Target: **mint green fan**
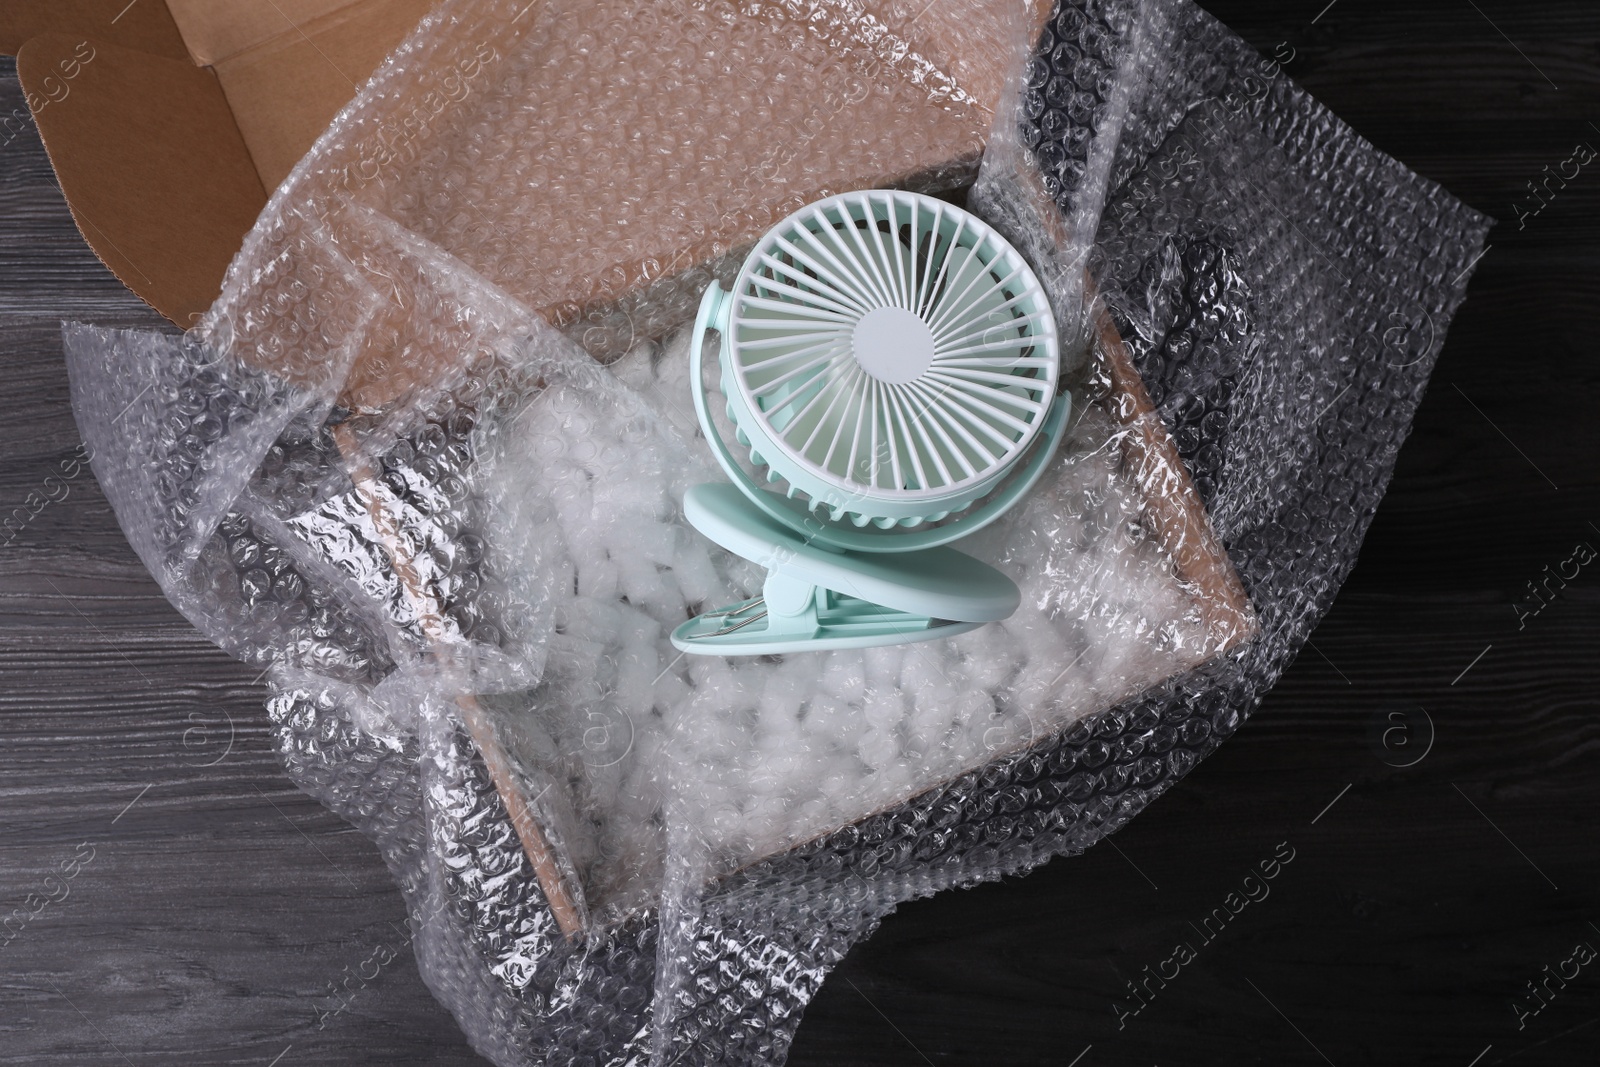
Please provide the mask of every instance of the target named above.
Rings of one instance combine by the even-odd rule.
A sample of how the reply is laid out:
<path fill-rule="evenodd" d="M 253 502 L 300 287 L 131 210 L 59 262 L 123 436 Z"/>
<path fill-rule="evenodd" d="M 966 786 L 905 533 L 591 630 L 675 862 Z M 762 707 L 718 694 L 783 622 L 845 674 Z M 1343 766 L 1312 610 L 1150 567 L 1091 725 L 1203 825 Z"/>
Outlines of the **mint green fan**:
<path fill-rule="evenodd" d="M 995 568 L 946 546 L 998 519 L 1037 482 L 1064 434 L 1072 403 L 1061 383 L 1056 327 L 1043 288 L 1016 250 L 975 216 L 934 198 L 902 191 L 874 190 L 832 196 L 801 209 L 768 232 L 747 257 L 730 293 L 713 283 L 702 300 L 691 343 L 691 382 L 701 428 L 731 484 L 693 486 L 684 497 L 685 516 L 707 538 L 767 569 L 761 596 L 687 621 L 671 637 L 687 653 L 750 655 L 893 644 L 951 636 L 1012 615 L 1021 600 L 1017 585 Z M 751 475 L 711 419 L 702 371 L 704 334 L 720 333 L 721 391 Z"/>

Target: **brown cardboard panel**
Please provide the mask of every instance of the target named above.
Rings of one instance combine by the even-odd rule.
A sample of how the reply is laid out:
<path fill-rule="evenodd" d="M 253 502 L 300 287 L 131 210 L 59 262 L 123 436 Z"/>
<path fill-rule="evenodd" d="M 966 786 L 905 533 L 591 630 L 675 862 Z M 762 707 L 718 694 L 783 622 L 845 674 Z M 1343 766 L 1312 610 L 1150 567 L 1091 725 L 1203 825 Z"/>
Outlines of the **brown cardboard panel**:
<path fill-rule="evenodd" d="M 216 78 L 187 60 L 174 60 L 71 35 L 45 34 L 26 42 L 18 54 L 18 75 L 25 91 L 43 102 L 34 117 L 78 226 L 101 259 L 129 288 L 173 321 L 186 327 L 216 299 L 226 268 L 267 199 Z"/>
<path fill-rule="evenodd" d="M 214 68 L 265 188 L 274 190 L 392 50 L 402 42 L 433 7 L 433 0 L 361 0 L 343 5 L 330 14 L 221 61 Z"/>
<path fill-rule="evenodd" d="M 29 39 L 44 33 L 63 33 L 81 39 L 88 38 L 173 59 L 188 59 L 183 40 L 166 4 L 159 0 L 0 0 L 0 54 L 16 54 Z"/>
<path fill-rule="evenodd" d="M 238 53 L 261 44 L 286 32 L 291 32 L 357 0 L 165 0 L 194 61 L 200 65 L 212 66 Z"/>

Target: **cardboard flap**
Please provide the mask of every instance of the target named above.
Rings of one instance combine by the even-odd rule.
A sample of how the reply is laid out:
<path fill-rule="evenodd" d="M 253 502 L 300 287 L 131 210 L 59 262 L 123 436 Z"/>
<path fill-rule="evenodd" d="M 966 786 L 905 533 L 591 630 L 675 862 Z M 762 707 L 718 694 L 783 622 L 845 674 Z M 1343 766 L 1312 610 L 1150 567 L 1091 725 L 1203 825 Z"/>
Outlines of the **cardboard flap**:
<path fill-rule="evenodd" d="M 34 0 L 0 0 L 0 54 L 16 55 L 28 40 L 44 33 L 62 33 L 80 40 L 88 38 L 169 58 L 183 60 L 188 56 L 183 39 L 166 4 L 150 0 Z"/>
<path fill-rule="evenodd" d="M 292 34 L 311 22 L 358 0 L 192 0 L 166 0 L 172 19 L 176 22 L 191 55 L 197 64 L 211 66 L 287 32 Z"/>
<path fill-rule="evenodd" d="M 186 329 L 216 300 L 227 267 L 266 202 L 266 195 L 219 84 L 211 73 L 192 64 L 68 35 L 46 34 L 25 42 L 17 57 L 18 74 L 66 199 L 87 242 L 122 282 L 167 317 Z"/>

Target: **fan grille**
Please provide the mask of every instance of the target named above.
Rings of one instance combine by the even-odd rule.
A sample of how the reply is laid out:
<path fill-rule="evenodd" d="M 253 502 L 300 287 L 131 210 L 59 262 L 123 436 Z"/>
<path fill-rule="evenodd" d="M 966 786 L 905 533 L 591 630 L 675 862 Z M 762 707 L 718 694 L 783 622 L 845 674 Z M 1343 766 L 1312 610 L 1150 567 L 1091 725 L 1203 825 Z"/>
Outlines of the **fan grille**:
<path fill-rule="evenodd" d="M 1036 437 L 1057 391 L 1058 357 L 1053 317 L 1038 281 L 1014 249 L 973 215 L 935 199 L 906 192 L 877 190 L 836 196 L 806 207 L 767 234 L 752 252 L 735 284 L 725 367 L 741 403 L 729 403 L 755 461 L 791 483 L 790 495 L 820 482 L 835 511 L 847 510 L 861 522 L 877 519 L 911 522 L 934 519 L 965 506 L 993 486 Z"/>

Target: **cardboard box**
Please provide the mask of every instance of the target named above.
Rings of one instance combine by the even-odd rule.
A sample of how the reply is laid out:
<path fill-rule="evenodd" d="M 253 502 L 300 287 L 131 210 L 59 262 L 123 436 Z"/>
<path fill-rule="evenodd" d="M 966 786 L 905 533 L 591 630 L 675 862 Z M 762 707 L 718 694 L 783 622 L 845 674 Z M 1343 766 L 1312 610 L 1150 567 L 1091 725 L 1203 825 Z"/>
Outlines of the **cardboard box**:
<path fill-rule="evenodd" d="M 431 0 L 8 0 L 0 6 L 0 51 L 18 54 L 18 74 L 69 206 L 88 244 L 129 288 L 174 322 L 187 327 L 212 305 L 233 259 L 270 195 L 385 58 L 431 10 Z M 1199 587 L 1207 625 L 1235 644 L 1255 632 L 1254 615 L 1124 347 L 1107 321 L 1100 322 L 1100 339 L 1112 409 L 1118 419 L 1127 467 L 1147 502 L 1150 519 L 1180 578 Z M 992 114 L 1015 58 L 1010 52 L 1012 0 L 871 0 L 864 6 L 887 30 L 958 80 L 964 91 Z M 484 715 L 469 695 L 461 697 L 461 708 L 562 929 L 572 934 L 582 926 L 581 909 Z M 398 542 L 388 548 L 403 580 L 410 571 Z M 372 483 L 371 471 L 352 470 L 358 488 Z M 1028 0 L 1040 20 L 1049 9 L 1046 0 Z M 403 395 L 392 380 L 383 397 Z M 1041 224 L 1063 225 L 1052 213 Z"/>

